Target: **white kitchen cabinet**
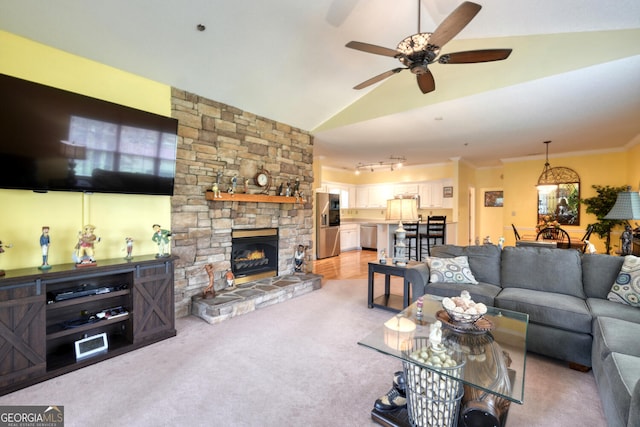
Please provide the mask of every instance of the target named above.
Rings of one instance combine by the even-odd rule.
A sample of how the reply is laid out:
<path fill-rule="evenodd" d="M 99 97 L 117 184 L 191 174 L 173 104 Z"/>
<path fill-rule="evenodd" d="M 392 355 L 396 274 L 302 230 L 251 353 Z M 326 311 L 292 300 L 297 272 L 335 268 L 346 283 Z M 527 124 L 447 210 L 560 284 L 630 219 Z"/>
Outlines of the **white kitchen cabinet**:
<path fill-rule="evenodd" d="M 353 202 L 352 194 L 353 192 L 352 188 L 355 186 L 351 185 L 338 183 L 326 182 L 322 184 L 322 187 L 326 188 L 326 192 L 332 194 L 336 194 L 340 195 L 340 209 L 346 209 L 354 207 Z"/>
<path fill-rule="evenodd" d="M 359 224 L 344 224 L 340 226 L 340 244 L 341 252 L 360 249 L 360 228 Z"/>
<path fill-rule="evenodd" d="M 393 184 L 393 196 L 400 195 L 414 195 L 419 194 L 419 183 L 405 183 L 401 184 Z"/>
<path fill-rule="evenodd" d="M 421 208 L 452 208 L 453 204 L 453 198 L 443 198 L 443 191 L 445 186 L 452 186 L 451 180 L 441 180 L 439 181 L 432 181 L 421 183 L 419 186 L 420 202 Z"/>
<path fill-rule="evenodd" d="M 393 189 L 392 185 L 382 184 L 376 185 L 365 185 L 356 187 L 356 207 L 361 208 L 386 208 L 387 200 L 393 198 Z"/>

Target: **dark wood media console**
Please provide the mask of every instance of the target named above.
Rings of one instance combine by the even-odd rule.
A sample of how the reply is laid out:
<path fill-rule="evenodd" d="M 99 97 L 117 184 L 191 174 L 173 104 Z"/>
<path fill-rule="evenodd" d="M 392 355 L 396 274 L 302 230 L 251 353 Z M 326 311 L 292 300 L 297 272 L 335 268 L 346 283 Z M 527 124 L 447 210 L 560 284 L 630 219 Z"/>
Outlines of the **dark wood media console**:
<path fill-rule="evenodd" d="M 176 335 L 175 325 L 173 257 L 160 258 L 150 255 L 135 257 L 131 262 L 122 259 L 98 260 L 98 266 L 77 268 L 74 264 L 57 265 L 47 272 L 32 268 L 9 270 L 0 279 L 0 396 L 5 394 L 139 348 Z M 107 335 L 108 351 L 76 360 L 75 342 L 84 338 L 95 336 L 102 333 Z M 115 311 L 103 316 L 104 310 L 119 308 L 119 313 Z"/>

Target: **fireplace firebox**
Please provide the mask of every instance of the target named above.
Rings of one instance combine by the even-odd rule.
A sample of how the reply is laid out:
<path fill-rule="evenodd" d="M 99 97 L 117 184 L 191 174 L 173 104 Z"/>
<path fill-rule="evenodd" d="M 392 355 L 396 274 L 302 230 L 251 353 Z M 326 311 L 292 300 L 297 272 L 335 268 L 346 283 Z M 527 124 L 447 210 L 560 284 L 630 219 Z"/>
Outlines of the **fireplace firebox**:
<path fill-rule="evenodd" d="M 268 277 L 277 276 L 278 270 L 278 243 L 279 237 L 277 228 L 261 228 L 257 229 L 240 229 L 232 230 L 232 247 L 231 266 L 235 279 L 236 284 L 240 284 Z"/>

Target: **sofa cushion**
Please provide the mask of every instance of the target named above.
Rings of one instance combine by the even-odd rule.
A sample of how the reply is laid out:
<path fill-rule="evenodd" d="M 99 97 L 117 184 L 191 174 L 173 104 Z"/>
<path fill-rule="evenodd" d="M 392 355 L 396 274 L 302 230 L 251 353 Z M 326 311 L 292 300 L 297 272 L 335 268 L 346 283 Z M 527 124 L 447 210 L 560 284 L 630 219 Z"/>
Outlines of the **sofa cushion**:
<path fill-rule="evenodd" d="M 623 257 L 600 254 L 585 254 L 581 256 L 582 270 L 582 276 L 584 291 L 587 297 L 594 298 L 606 299 L 611 287 L 619 273 L 624 260 Z"/>
<path fill-rule="evenodd" d="M 607 296 L 608 300 L 629 305 L 636 307 L 640 307 L 640 258 L 632 255 L 628 255 L 624 257 L 624 261 L 620 271 Z"/>
<path fill-rule="evenodd" d="M 536 323 L 554 327 L 560 329 L 590 334 L 592 326 L 592 316 L 585 301 L 580 298 L 564 294 L 519 288 L 505 288 L 495 297 L 496 307 L 529 314 L 529 323 Z M 575 252 L 564 249 L 558 251 Z"/>
<path fill-rule="evenodd" d="M 429 283 L 425 288 L 425 293 L 445 297 L 450 297 L 459 296 L 463 290 L 467 290 L 470 294 L 473 301 L 477 303 L 482 303 L 488 306 L 495 306 L 495 298 L 502 289 L 498 286 L 482 282 L 479 282 L 475 285 L 460 283 L 462 284 L 446 283 Z"/>
<path fill-rule="evenodd" d="M 640 324 L 640 309 L 629 305 L 623 305 L 619 303 L 610 301 L 606 299 L 594 298 L 587 298 L 587 304 L 594 318 L 597 317 L 610 317 L 634 322 Z"/>
<path fill-rule="evenodd" d="M 640 335 L 640 324 L 618 319 L 606 317 L 599 317 L 593 320 L 593 327 L 594 345 L 592 357 L 597 357 L 603 360 L 611 353 L 615 352 L 640 357 L 640 340 L 637 339 Z"/>
<path fill-rule="evenodd" d="M 503 288 L 522 288 L 558 294 L 565 294 L 584 299 L 585 297 L 582 284 L 582 273 L 580 255 L 576 250 L 539 248 L 533 247 L 512 247 L 508 246 L 502 251 L 501 282 Z"/>
<path fill-rule="evenodd" d="M 439 245 L 431 248 L 431 256 L 435 257 L 446 258 L 461 256 L 467 256 L 470 269 L 477 281 L 499 286 L 501 282 L 500 274 L 501 256 L 501 251 L 499 247 L 495 245 L 458 246 L 452 245 Z"/>
<path fill-rule="evenodd" d="M 430 282 L 435 283 L 457 283 L 478 284 L 478 283 L 470 269 L 467 256 L 457 256 L 459 257 L 447 258 L 430 257 L 426 259 L 430 270 Z"/>

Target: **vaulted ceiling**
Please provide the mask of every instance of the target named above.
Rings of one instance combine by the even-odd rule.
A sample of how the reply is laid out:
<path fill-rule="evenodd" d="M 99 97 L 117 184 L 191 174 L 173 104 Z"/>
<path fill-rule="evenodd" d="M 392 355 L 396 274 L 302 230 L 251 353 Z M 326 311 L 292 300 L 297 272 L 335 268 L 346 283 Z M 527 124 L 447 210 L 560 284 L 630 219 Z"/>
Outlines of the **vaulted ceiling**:
<path fill-rule="evenodd" d="M 499 165 L 501 159 L 543 154 L 545 140 L 552 140 L 550 154 L 619 149 L 638 143 L 640 132 L 640 4 L 637 0 L 598 1 L 594 0 L 476 0 L 483 10 L 443 49 L 442 53 L 479 49 L 510 48 L 514 51 L 506 61 L 477 64 L 432 64 L 437 90 L 422 95 L 413 75 L 407 70 L 359 91 L 352 87 L 382 72 L 402 66 L 396 59 L 346 48 L 345 43 L 354 40 L 394 49 L 400 40 L 418 31 L 418 0 L 233 0 L 189 0 L 181 3 L 174 0 L 56 0 L 0 0 L 0 29 L 90 59 L 312 132 L 315 136 L 315 150 L 324 165 L 352 169 L 359 162 L 378 162 L 393 156 L 406 156 L 408 164 L 442 163 L 456 156 L 478 167 Z M 421 0 L 421 31 L 432 32 L 462 2 L 458 0 Z"/>

